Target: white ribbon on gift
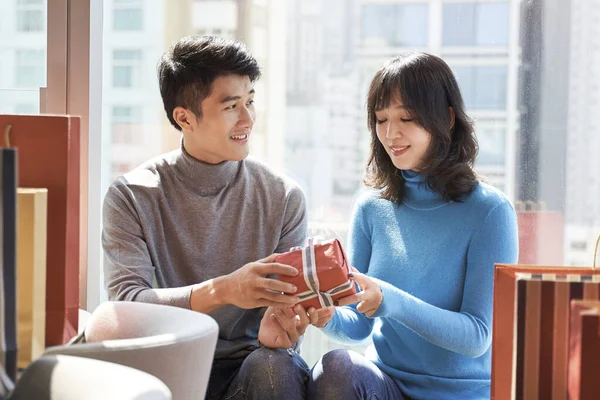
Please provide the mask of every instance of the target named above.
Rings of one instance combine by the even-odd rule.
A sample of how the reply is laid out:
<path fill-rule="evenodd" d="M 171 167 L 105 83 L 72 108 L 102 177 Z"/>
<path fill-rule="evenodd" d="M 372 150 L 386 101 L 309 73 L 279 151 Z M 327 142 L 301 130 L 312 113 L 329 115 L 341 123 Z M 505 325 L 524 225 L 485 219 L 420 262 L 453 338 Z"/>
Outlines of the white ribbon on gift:
<path fill-rule="evenodd" d="M 307 286 L 308 290 L 296 295 L 300 298 L 300 302 L 317 297 L 322 307 L 334 306 L 333 295 L 350 289 L 354 283 L 350 280 L 347 281 L 326 291 L 320 291 L 319 289 L 320 284 L 317 272 L 316 260 L 314 247 L 315 245 L 314 239 L 309 237 L 306 240 L 304 247 L 300 248 L 302 251 L 302 256 L 304 279 Z M 293 248 L 292 250 L 299 249 L 297 248 Z"/>

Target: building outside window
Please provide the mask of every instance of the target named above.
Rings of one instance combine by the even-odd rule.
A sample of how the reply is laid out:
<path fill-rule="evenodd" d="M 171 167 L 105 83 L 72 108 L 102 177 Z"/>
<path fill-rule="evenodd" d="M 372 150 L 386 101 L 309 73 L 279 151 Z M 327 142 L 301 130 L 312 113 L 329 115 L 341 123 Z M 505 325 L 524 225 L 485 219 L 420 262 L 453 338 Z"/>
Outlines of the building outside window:
<path fill-rule="evenodd" d="M 143 30 L 143 5 L 141 0 L 115 0 L 113 7 L 113 29 L 116 31 L 139 31 Z"/>
<path fill-rule="evenodd" d="M 43 32 L 45 28 L 46 0 L 18 0 L 16 6 L 16 30 L 19 32 Z"/>
<path fill-rule="evenodd" d="M 509 22 L 509 5 L 508 1 L 498 1 L 496 2 L 448 2 L 443 5 L 443 35 L 442 37 L 444 46 L 505 46 L 508 44 Z"/>
<path fill-rule="evenodd" d="M 45 52 L 42 50 L 18 49 L 15 55 L 15 86 L 20 87 L 33 88 L 37 88 L 45 85 Z"/>
<path fill-rule="evenodd" d="M 402 4 L 367 4 L 362 7 L 362 41 L 364 45 L 382 45 L 396 47 L 415 47 L 427 45 L 428 39 L 428 4 L 421 3 L 417 4 L 404 3 Z"/>
<path fill-rule="evenodd" d="M 113 87 L 118 88 L 130 88 L 137 87 L 141 81 L 140 76 L 141 70 L 142 54 L 142 50 L 130 50 L 120 49 L 113 51 Z"/>

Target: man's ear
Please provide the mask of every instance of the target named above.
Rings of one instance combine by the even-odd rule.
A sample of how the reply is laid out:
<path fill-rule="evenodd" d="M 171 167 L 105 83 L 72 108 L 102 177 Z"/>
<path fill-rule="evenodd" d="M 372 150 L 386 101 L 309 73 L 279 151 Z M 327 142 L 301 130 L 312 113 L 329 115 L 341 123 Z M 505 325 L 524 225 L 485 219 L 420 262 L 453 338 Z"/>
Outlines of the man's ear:
<path fill-rule="evenodd" d="M 451 121 L 450 122 L 450 129 L 453 129 L 455 122 L 455 113 L 453 107 L 449 107 L 450 117 Z"/>
<path fill-rule="evenodd" d="M 177 124 L 181 127 L 182 131 L 187 132 L 191 132 L 193 129 L 193 124 L 195 117 L 192 112 L 180 106 L 174 108 L 173 113 L 173 118 Z"/>

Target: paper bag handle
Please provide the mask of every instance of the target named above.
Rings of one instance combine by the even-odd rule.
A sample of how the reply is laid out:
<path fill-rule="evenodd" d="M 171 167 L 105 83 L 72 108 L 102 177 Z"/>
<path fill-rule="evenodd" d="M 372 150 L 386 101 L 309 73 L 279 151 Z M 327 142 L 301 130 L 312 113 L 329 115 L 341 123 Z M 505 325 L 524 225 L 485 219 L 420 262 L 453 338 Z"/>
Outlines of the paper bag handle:
<path fill-rule="evenodd" d="M 593 260 L 593 269 L 596 269 L 596 262 L 600 245 L 600 234 L 599 234 L 596 241 L 594 253 Z"/>
<path fill-rule="evenodd" d="M 13 125 L 9 124 L 5 127 L 4 136 L 4 144 L 6 148 L 10 148 L 11 147 L 10 142 L 10 132 L 12 128 L 12 126 Z"/>

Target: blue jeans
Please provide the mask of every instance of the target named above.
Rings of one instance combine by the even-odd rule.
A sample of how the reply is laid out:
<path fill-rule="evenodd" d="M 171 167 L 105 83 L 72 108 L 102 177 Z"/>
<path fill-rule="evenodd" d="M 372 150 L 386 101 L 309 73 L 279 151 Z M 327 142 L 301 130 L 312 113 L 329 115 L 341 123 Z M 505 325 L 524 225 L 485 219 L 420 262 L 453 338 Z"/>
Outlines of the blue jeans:
<path fill-rule="evenodd" d="M 339 349 L 327 353 L 315 364 L 310 373 L 307 389 L 307 399 L 324 400 L 409 400 L 402 393 L 392 378 L 383 372 L 374 364 L 358 353 L 351 351 Z"/>
<path fill-rule="evenodd" d="M 304 400 L 306 395 L 306 387 L 309 369 L 305 361 L 295 352 L 291 351 L 270 349 L 262 347 L 249 354 L 246 358 L 226 360 L 214 360 L 207 393 L 206 400 Z"/>

